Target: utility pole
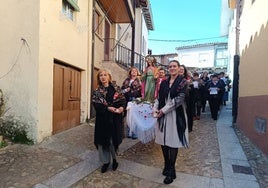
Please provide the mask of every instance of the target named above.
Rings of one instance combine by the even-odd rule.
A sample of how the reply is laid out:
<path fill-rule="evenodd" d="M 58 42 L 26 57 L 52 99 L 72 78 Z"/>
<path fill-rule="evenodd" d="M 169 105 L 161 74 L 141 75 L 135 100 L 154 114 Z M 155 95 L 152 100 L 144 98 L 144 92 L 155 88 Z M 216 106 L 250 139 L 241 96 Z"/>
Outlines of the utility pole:
<path fill-rule="evenodd" d="M 232 109 L 233 123 L 236 123 L 238 111 L 238 104 L 239 86 L 239 68 L 240 60 L 239 51 L 239 47 L 240 27 L 240 6 L 241 0 L 238 0 L 236 3 L 236 24 L 235 28 L 236 42 L 235 47 L 234 66 L 234 71 L 233 80 L 232 97 L 233 95 L 232 104 Z"/>
<path fill-rule="evenodd" d="M 135 16 L 136 12 L 135 14 L 136 10 L 136 0 L 133 0 L 133 1 L 134 17 L 131 24 L 132 28 L 132 36 L 131 51 L 131 67 L 135 66 L 134 65 L 135 57 Z"/>

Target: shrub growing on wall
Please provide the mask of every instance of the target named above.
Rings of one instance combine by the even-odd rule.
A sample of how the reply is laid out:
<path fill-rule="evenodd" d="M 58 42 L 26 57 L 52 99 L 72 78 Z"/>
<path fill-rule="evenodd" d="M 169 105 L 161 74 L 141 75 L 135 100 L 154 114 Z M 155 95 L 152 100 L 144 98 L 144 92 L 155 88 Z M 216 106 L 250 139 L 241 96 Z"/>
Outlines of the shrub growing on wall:
<path fill-rule="evenodd" d="M 28 125 L 20 120 L 20 119 L 16 117 L 11 115 L 7 116 L 5 116 L 5 112 L 7 111 L 5 108 L 5 103 L 2 90 L 0 88 L 0 135 L 4 136 L 4 137 L 9 139 L 13 142 L 16 143 L 33 144 L 33 141 L 27 137 L 27 135 Z"/>
<path fill-rule="evenodd" d="M 4 104 L 3 93 L 1 89 L 0 90 L 0 127 L 2 127 L 4 112 Z M 1 131 L 0 134 L 1 136 Z"/>

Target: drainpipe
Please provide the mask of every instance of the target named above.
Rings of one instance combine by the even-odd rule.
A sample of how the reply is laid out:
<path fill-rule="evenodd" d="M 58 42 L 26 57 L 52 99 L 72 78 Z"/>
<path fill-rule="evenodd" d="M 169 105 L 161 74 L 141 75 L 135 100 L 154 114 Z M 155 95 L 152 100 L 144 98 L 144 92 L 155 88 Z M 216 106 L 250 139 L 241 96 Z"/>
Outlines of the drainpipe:
<path fill-rule="evenodd" d="M 236 21 L 235 30 L 236 39 L 235 41 L 236 45 L 235 43 L 235 54 L 238 55 L 239 55 L 239 41 L 240 25 L 240 1 L 237 1 L 236 4 L 236 16 L 235 20 L 236 18 L 235 23 Z"/>
<path fill-rule="evenodd" d="M 88 35 L 89 35 L 91 31 L 92 36 L 91 51 L 91 81 L 90 96 L 90 100 L 93 93 L 94 87 L 93 88 L 94 72 L 94 67 L 95 67 L 94 63 L 95 59 L 94 58 L 95 42 L 95 34 L 94 27 L 93 25 L 92 29 L 88 29 L 89 33 Z M 92 14 L 93 12 L 92 19 L 92 25 L 94 22 L 94 16 L 95 18 L 94 12 L 96 8 L 96 0 L 93 0 L 93 9 Z M 90 113 L 89 115 L 91 119 L 94 115 L 93 110 L 93 105 L 92 107 L 91 102 L 89 102 L 90 109 Z"/>
<path fill-rule="evenodd" d="M 134 58 L 135 52 L 135 19 L 134 17 L 132 24 L 132 38 L 131 53 L 131 67 L 134 66 L 134 62 L 135 56 Z M 134 10 L 134 14 L 135 16 L 135 12 Z"/>
<path fill-rule="evenodd" d="M 131 52 L 131 67 L 134 66 L 135 54 L 135 23 L 136 7 L 136 0 L 133 0 L 133 4 L 132 4 L 134 11 L 134 15 L 131 26 L 132 26 L 132 37 Z"/>
<path fill-rule="evenodd" d="M 238 112 L 238 99 L 239 83 L 239 67 L 240 59 L 239 55 L 235 55 L 234 58 L 234 74 L 233 79 L 232 96 L 232 111 L 233 121 L 231 122 L 236 123 Z"/>
<path fill-rule="evenodd" d="M 237 120 L 238 111 L 238 107 L 239 83 L 239 66 L 240 62 L 239 49 L 239 38 L 240 26 L 239 22 L 240 18 L 240 1 L 237 1 L 236 4 L 236 21 L 235 32 L 236 38 L 235 43 L 235 47 L 234 66 L 233 80 L 232 95 L 232 111 L 233 121 L 231 121 L 235 124 Z"/>
<path fill-rule="evenodd" d="M 139 69 L 142 70 L 143 70 L 142 62 L 141 58 L 143 54 L 144 49 L 143 42 L 143 21 L 142 23 L 143 17 L 143 10 L 141 7 L 142 12 L 140 12 L 140 19 L 141 17 L 140 22 L 140 26 L 141 30 L 140 35 L 140 51 L 139 55 L 140 53 L 139 57 L 140 55 L 139 60 Z"/>
<path fill-rule="evenodd" d="M 87 37 L 87 64 L 86 79 L 86 90 L 87 92 L 89 88 L 88 87 L 89 82 L 90 82 L 89 72 L 90 68 L 89 70 L 90 67 L 89 62 L 89 28 L 90 8 L 91 8 L 90 5 L 91 5 L 89 1 L 88 3 L 88 21 L 87 26 L 88 24 Z M 86 108 L 87 112 L 86 123 L 89 123 L 90 114 L 89 113 L 90 96 L 86 95 L 87 101 L 86 99 L 86 103 L 87 107 Z"/>

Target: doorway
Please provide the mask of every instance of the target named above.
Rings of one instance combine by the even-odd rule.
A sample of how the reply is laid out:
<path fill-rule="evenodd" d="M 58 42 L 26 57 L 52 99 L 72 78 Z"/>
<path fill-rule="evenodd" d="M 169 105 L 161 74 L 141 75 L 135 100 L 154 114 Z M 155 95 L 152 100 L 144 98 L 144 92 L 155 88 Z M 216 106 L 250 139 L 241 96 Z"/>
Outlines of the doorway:
<path fill-rule="evenodd" d="M 72 67 L 62 64 L 54 63 L 53 88 L 53 134 L 69 129 L 76 126 L 80 124 L 80 107 L 81 85 L 81 71 Z"/>

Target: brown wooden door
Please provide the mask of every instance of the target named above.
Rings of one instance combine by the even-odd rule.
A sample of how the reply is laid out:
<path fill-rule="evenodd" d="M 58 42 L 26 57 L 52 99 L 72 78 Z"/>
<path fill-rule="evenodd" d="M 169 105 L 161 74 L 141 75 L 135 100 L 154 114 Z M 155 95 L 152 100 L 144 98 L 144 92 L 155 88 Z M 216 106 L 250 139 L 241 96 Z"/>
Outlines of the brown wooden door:
<path fill-rule="evenodd" d="M 54 68 L 53 103 L 53 134 L 69 129 L 80 124 L 80 107 L 81 85 L 81 72 L 73 68 L 57 64 L 54 64 Z"/>

